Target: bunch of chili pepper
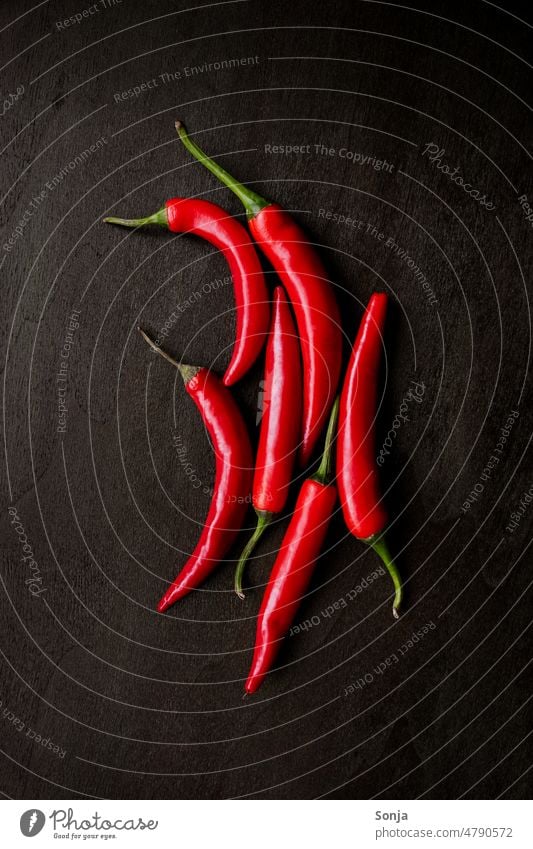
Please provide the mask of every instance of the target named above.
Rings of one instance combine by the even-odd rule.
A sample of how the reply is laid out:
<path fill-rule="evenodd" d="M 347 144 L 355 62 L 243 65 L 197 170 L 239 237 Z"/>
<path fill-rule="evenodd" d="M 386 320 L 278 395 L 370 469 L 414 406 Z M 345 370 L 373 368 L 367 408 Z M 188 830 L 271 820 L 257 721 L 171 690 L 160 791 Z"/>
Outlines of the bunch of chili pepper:
<path fill-rule="evenodd" d="M 294 309 L 299 334 L 303 366 L 303 416 L 300 453 L 300 462 L 305 465 L 311 458 L 334 399 L 340 374 L 342 350 L 342 336 L 339 310 L 334 292 L 320 258 L 304 231 L 282 207 L 262 197 L 235 179 L 217 163 L 208 157 L 188 135 L 182 123 L 178 121 L 176 127 L 180 139 L 193 156 L 209 170 L 240 199 L 245 209 L 250 230 L 260 248 L 272 265 L 284 286 Z"/>
<path fill-rule="evenodd" d="M 385 563 L 394 583 L 393 613 L 397 618 L 402 598 L 402 583 L 384 539 L 387 517 L 380 494 L 375 459 L 375 428 L 377 389 L 388 296 L 378 292 L 371 297 L 353 346 L 340 397 L 334 400 L 341 369 L 341 333 L 338 304 L 319 257 L 305 234 L 286 211 L 235 180 L 192 141 L 179 121 L 175 125 L 184 146 L 244 203 L 251 233 L 284 284 L 274 290 L 272 315 L 261 266 L 247 230 L 219 207 L 203 200 L 174 198 L 155 214 L 141 219 L 109 218 L 105 221 L 131 227 L 159 225 L 176 232 L 197 234 L 222 249 L 232 270 L 237 311 L 236 339 L 231 360 L 222 382 L 211 370 L 179 363 L 162 350 L 141 330 L 151 347 L 178 368 L 208 430 L 216 456 L 215 487 L 205 525 L 197 545 L 180 573 L 161 598 L 157 608 L 161 613 L 203 581 L 227 554 L 244 522 L 250 490 L 258 526 L 243 551 L 235 573 L 235 591 L 243 598 L 242 581 L 245 565 L 265 529 L 285 508 L 297 454 L 301 463 L 308 464 L 329 414 L 323 457 L 316 473 L 304 482 L 265 590 L 258 618 L 254 655 L 245 690 L 254 693 L 270 670 L 312 576 L 337 499 L 336 477 L 344 520 L 351 533 L 371 546 Z M 257 359 L 266 337 L 264 407 L 255 464 L 245 423 L 228 387 L 240 379 Z M 336 476 L 332 465 L 336 440 Z"/>

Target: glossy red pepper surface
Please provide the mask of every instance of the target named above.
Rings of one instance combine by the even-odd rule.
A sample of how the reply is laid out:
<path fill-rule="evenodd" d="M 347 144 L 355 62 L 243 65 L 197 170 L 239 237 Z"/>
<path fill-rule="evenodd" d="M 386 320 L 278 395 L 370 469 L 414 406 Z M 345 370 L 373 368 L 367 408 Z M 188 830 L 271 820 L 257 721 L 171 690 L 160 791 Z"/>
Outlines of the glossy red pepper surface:
<path fill-rule="evenodd" d="M 245 692 L 252 693 L 258 689 L 272 666 L 283 639 L 287 634 L 303 596 L 306 592 L 326 535 L 337 497 L 336 487 L 330 481 L 330 458 L 337 418 L 338 402 L 334 403 L 329 422 L 323 459 L 316 476 L 305 481 L 301 488 L 294 511 L 270 575 L 259 612 L 254 653 L 251 668 L 245 684 Z"/>
<path fill-rule="evenodd" d="M 270 301 L 260 261 L 246 228 L 237 220 L 216 204 L 200 199 L 173 198 L 167 201 L 164 208 L 153 215 L 144 218 L 134 219 L 106 218 L 107 222 L 130 227 L 141 227 L 151 225 L 167 227 L 171 232 L 197 235 L 222 251 L 228 263 L 232 275 L 236 310 L 236 336 L 231 359 L 223 378 L 225 385 L 232 385 L 242 378 L 259 356 L 268 331 L 270 316 Z"/>
<path fill-rule="evenodd" d="M 198 407 L 212 443 L 216 459 L 216 470 L 214 491 L 205 524 L 197 545 L 179 574 L 158 603 L 157 610 L 163 612 L 194 588 L 198 587 L 226 555 L 244 521 L 252 482 L 252 451 L 247 430 L 238 407 L 229 391 L 211 371 L 201 369 L 186 384 L 187 391 Z"/>
<path fill-rule="evenodd" d="M 304 232 L 296 223 L 290 214 L 277 204 L 270 204 L 258 212 L 249 222 L 250 229 L 259 246 L 271 263 L 286 289 L 294 309 L 300 338 L 303 366 L 303 417 L 300 454 L 302 465 L 308 462 L 319 439 L 336 393 L 341 367 L 342 345 L 340 314 L 333 289 L 327 278 L 326 271 L 315 249 Z"/>
<path fill-rule="evenodd" d="M 235 592 L 243 599 L 242 580 L 246 564 L 260 538 L 276 514 L 282 511 L 286 503 L 300 437 L 302 380 L 299 342 L 288 301 L 283 289 L 280 285 L 275 288 L 271 327 L 267 343 L 263 389 L 263 410 L 253 483 L 252 502 L 257 515 L 257 526 L 241 555 L 235 573 Z"/>
<path fill-rule="evenodd" d="M 153 349 L 180 370 L 187 391 L 197 406 L 212 443 L 216 460 L 216 469 L 214 489 L 207 517 L 198 543 L 179 574 L 164 594 L 157 606 L 158 612 L 163 612 L 193 589 L 199 586 L 226 555 L 244 521 L 252 483 L 252 450 L 246 426 L 239 409 L 230 391 L 214 373 L 206 369 L 180 364 L 157 346 L 145 332 L 141 330 L 142 336 Z"/>
<path fill-rule="evenodd" d="M 377 391 L 388 297 L 383 293 L 374 293 L 371 298 L 364 315 L 354 344 L 341 395 L 337 447 L 337 483 L 345 522 L 351 533 L 371 546 L 382 559 L 392 579 L 395 590 L 392 612 L 397 619 L 403 596 L 401 577 L 388 549 L 384 533 L 388 520 L 387 514 L 380 491 L 376 460 L 375 421 L 377 410 Z"/>
<path fill-rule="evenodd" d="M 236 314 L 236 338 L 231 359 L 223 378 L 224 383 L 229 386 L 240 380 L 256 360 L 260 353 L 268 331 L 270 316 L 270 299 L 261 265 L 254 246 L 242 224 L 217 205 L 203 200 L 172 199 L 166 203 L 169 229 L 174 232 L 192 232 L 208 241 L 222 251 L 228 263 L 233 279 Z"/>
<path fill-rule="evenodd" d="M 302 598 L 305 594 L 324 540 L 337 497 L 335 486 L 322 484 L 310 479 L 305 481 L 300 491 L 293 516 L 289 525 L 268 582 L 259 613 L 253 661 L 245 686 L 246 692 L 252 693 L 257 690 L 272 667 L 282 641 L 288 632 Z"/>
<path fill-rule="evenodd" d="M 372 295 L 363 318 L 354 344 L 341 395 L 337 447 L 337 484 L 345 521 L 351 533 L 361 539 L 366 539 L 385 530 L 388 519 L 380 492 L 376 458 L 375 424 L 379 368 L 383 350 L 383 335 L 387 305 L 387 294 L 377 293 Z"/>
<path fill-rule="evenodd" d="M 310 460 L 327 418 L 336 393 L 340 373 L 342 352 L 342 335 L 339 311 L 334 291 L 316 250 L 306 234 L 282 207 L 263 198 L 236 180 L 217 163 L 208 157 L 188 135 L 182 123 L 178 121 L 176 127 L 179 137 L 190 153 L 239 197 L 247 212 L 251 232 L 284 284 L 294 309 L 300 338 L 303 364 L 303 414 L 300 460 L 304 465 Z"/>
<path fill-rule="evenodd" d="M 272 322 L 266 350 L 263 396 L 263 407 L 253 484 L 253 504 L 256 510 L 277 513 L 282 511 L 286 502 L 300 435 L 302 381 L 299 343 L 287 298 L 281 286 L 274 290 Z"/>

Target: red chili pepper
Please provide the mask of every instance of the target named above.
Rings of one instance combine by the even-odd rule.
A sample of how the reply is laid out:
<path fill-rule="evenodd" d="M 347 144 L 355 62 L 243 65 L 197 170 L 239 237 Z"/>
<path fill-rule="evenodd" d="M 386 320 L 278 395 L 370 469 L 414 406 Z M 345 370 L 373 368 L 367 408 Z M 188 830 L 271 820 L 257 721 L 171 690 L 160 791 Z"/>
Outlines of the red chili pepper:
<path fill-rule="evenodd" d="M 224 384 L 229 386 L 240 380 L 253 364 L 260 353 L 268 330 L 270 311 L 269 296 L 260 262 L 252 241 L 243 225 L 220 207 L 208 201 L 197 199 L 174 198 L 167 201 L 164 207 L 154 214 L 144 218 L 126 219 L 112 217 L 104 218 L 105 222 L 135 228 L 150 225 L 162 226 L 176 233 L 191 233 L 204 239 L 222 251 L 229 265 L 233 280 L 236 309 L 236 338 L 231 359 L 223 379 Z"/>
<path fill-rule="evenodd" d="M 236 403 L 229 391 L 214 373 L 204 368 L 180 364 L 158 347 L 143 330 L 139 330 L 152 349 L 169 361 L 180 371 L 187 391 L 197 405 L 212 442 L 216 458 L 216 471 L 214 491 L 204 528 L 197 545 L 182 570 L 158 603 L 157 610 L 163 612 L 197 586 L 211 573 L 227 553 L 244 521 L 252 480 L 252 451 L 246 426 Z"/>
<path fill-rule="evenodd" d="M 208 158 L 189 136 L 181 123 L 176 121 L 176 128 L 184 145 L 194 156 L 240 199 L 246 210 L 251 232 L 279 276 L 293 305 L 300 337 L 303 363 L 303 421 L 300 457 L 302 464 L 307 463 L 319 438 L 335 395 L 340 374 L 342 350 L 342 337 L 339 311 L 334 292 L 318 254 L 302 229 L 282 207 L 263 198 L 237 181 L 212 159 Z"/>
<path fill-rule="evenodd" d="M 395 591 L 393 614 L 397 619 L 402 597 L 402 587 L 398 570 L 391 557 L 383 534 L 388 518 L 380 493 L 378 475 L 375 457 L 375 430 L 374 425 L 377 408 L 377 387 L 387 303 L 387 294 L 377 293 L 372 295 L 361 323 L 353 348 L 341 395 L 337 449 L 337 469 L 339 493 L 344 517 L 347 527 L 354 536 L 372 546 L 383 561 L 393 580 Z"/>
<path fill-rule="evenodd" d="M 292 518 L 288 527 L 269 579 L 259 612 L 253 661 L 245 686 L 246 693 L 253 693 L 258 689 L 272 666 L 283 639 L 286 635 L 301 601 L 307 589 L 326 534 L 337 496 L 335 485 L 330 482 L 331 472 L 331 453 L 338 412 L 338 399 L 332 409 L 326 435 L 324 454 L 317 474 L 305 481 L 300 491 Z"/>
<path fill-rule="evenodd" d="M 252 492 L 252 502 L 258 518 L 256 529 L 243 551 L 235 573 L 235 592 L 243 599 L 242 579 L 246 563 L 263 533 L 275 515 L 283 510 L 287 499 L 300 434 L 302 381 L 299 343 L 287 298 L 281 285 L 274 290 L 274 306 L 270 332 L 267 343 L 263 390 L 263 410 Z"/>

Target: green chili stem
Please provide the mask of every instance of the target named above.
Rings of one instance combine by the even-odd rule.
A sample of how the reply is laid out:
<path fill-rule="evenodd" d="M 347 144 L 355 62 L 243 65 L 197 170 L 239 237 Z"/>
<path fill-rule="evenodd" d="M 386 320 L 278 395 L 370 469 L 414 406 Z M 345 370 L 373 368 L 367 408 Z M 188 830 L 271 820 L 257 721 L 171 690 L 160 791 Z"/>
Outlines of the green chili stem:
<path fill-rule="evenodd" d="M 332 474 L 332 467 L 333 463 L 332 452 L 338 416 L 339 406 L 339 397 L 337 397 L 332 407 L 326 433 L 323 453 L 319 467 L 312 479 L 324 485 L 329 485 Z"/>
<path fill-rule="evenodd" d="M 268 511 L 256 511 L 258 521 L 255 530 L 243 550 L 237 565 L 234 578 L 234 589 L 239 598 L 244 599 L 245 595 L 242 588 L 242 579 L 248 560 L 261 536 L 265 530 L 270 524 L 273 518 L 274 514 Z"/>
<path fill-rule="evenodd" d="M 152 225 L 163 227 L 168 229 L 168 216 L 166 207 L 164 207 L 155 213 L 149 216 L 135 219 L 125 219 L 111 216 L 103 219 L 104 223 L 109 223 L 131 228 L 137 228 Z"/>
<path fill-rule="evenodd" d="M 253 218 L 264 208 L 272 204 L 271 202 L 262 197 L 238 181 L 227 172 L 223 167 L 207 156 L 201 149 L 189 136 L 182 122 L 176 120 L 175 125 L 178 134 L 182 142 L 189 152 L 215 176 L 218 180 L 232 191 L 241 201 L 245 209 L 249 219 Z"/>
<path fill-rule="evenodd" d="M 201 367 L 184 364 L 177 361 L 170 355 L 158 346 L 144 330 L 140 326 L 138 329 L 144 339 L 152 349 L 154 351 L 174 366 L 180 373 L 186 385 L 201 369 Z"/>
<path fill-rule="evenodd" d="M 388 571 L 392 579 L 395 589 L 395 593 L 392 611 L 395 618 L 399 618 L 399 610 L 402 600 L 403 595 L 402 584 L 399 572 L 390 554 L 384 535 L 377 534 L 363 541 L 372 547 L 382 560 Z"/>

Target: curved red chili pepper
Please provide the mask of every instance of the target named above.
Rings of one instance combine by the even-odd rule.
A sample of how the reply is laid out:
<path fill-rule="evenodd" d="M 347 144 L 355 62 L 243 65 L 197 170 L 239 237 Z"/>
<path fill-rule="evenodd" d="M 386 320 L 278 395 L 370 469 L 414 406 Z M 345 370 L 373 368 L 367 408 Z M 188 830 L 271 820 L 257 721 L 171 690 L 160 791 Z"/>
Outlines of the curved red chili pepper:
<path fill-rule="evenodd" d="M 259 611 L 253 660 L 245 686 L 246 693 L 252 693 L 257 690 L 272 667 L 282 641 L 289 629 L 302 598 L 305 594 L 324 540 L 337 498 L 336 488 L 333 483 L 329 483 L 332 445 L 337 417 L 338 401 L 334 402 L 329 422 L 323 458 L 319 469 L 315 476 L 305 481 L 300 491 L 294 511 L 272 570 Z"/>
<path fill-rule="evenodd" d="M 237 181 L 220 166 L 204 154 L 188 136 L 181 122 L 176 122 L 176 128 L 183 143 L 193 156 L 239 197 L 247 212 L 250 230 L 282 281 L 292 302 L 300 335 L 303 364 L 303 421 L 300 460 L 304 465 L 309 461 L 333 402 L 340 374 L 342 350 L 342 337 L 339 310 L 333 289 L 316 250 L 303 230 L 283 208 L 263 198 Z"/>
<path fill-rule="evenodd" d="M 341 395 L 337 449 L 337 476 L 340 499 L 346 525 L 353 535 L 372 546 L 383 560 L 392 577 L 395 589 L 393 613 L 397 618 L 402 598 L 402 587 L 398 571 L 389 553 L 383 533 L 388 521 L 388 517 L 380 493 L 378 474 L 375 457 L 375 421 L 377 405 L 377 387 L 387 305 L 387 294 L 375 292 L 370 299 L 354 344 Z"/>
<path fill-rule="evenodd" d="M 126 219 L 112 217 L 104 218 L 105 222 L 135 228 L 150 225 L 162 226 L 176 233 L 189 233 L 201 237 L 222 251 L 228 263 L 233 280 L 236 309 L 236 338 L 230 362 L 224 375 L 223 382 L 229 386 L 240 380 L 256 360 L 260 353 L 268 330 L 270 311 L 269 296 L 260 262 L 252 241 L 243 225 L 220 207 L 208 201 L 197 199 L 174 198 L 167 201 L 164 208 L 146 218 Z"/>
<path fill-rule="evenodd" d="M 141 330 L 142 335 L 152 348 L 179 369 L 187 391 L 198 407 L 214 448 L 216 459 L 216 471 L 214 491 L 204 528 L 196 547 L 179 574 L 158 603 L 157 610 L 163 612 L 193 589 L 199 586 L 225 556 L 233 542 L 244 521 L 252 480 L 252 452 L 247 429 L 238 407 L 230 392 L 215 374 L 207 369 L 179 364 L 163 351 Z"/>
<path fill-rule="evenodd" d="M 288 496 L 300 434 L 302 381 L 299 343 L 287 298 L 281 285 L 274 290 L 274 301 L 270 333 L 267 341 L 263 390 L 263 410 L 253 483 L 252 500 L 258 519 L 256 529 L 243 551 L 235 573 L 235 591 L 243 599 L 242 578 L 246 564 L 258 541 L 276 514 L 283 510 Z"/>

